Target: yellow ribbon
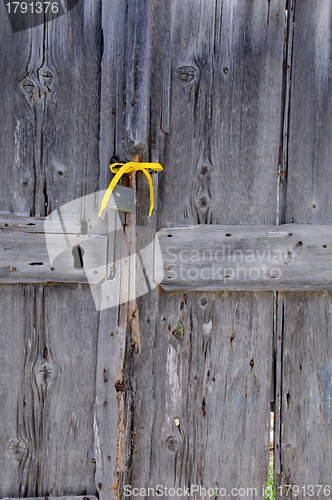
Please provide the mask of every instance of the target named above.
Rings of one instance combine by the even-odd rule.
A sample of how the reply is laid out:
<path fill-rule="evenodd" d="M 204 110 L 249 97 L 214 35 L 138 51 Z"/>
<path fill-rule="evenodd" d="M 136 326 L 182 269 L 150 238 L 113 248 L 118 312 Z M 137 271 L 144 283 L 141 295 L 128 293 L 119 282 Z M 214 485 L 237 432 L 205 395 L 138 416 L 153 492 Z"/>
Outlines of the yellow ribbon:
<path fill-rule="evenodd" d="M 111 194 L 115 187 L 117 183 L 123 174 L 128 173 L 132 171 L 142 171 L 146 176 L 148 180 L 150 188 L 150 210 L 149 215 L 150 217 L 154 206 L 154 201 L 153 186 L 152 179 L 150 174 L 147 170 L 147 168 L 157 171 L 163 170 L 161 164 L 157 163 L 147 163 L 129 162 L 125 164 L 121 163 L 114 163 L 109 167 L 112 172 L 116 174 L 112 180 L 103 198 L 101 205 L 100 211 L 97 217 L 100 217 L 102 212 L 106 207 Z"/>

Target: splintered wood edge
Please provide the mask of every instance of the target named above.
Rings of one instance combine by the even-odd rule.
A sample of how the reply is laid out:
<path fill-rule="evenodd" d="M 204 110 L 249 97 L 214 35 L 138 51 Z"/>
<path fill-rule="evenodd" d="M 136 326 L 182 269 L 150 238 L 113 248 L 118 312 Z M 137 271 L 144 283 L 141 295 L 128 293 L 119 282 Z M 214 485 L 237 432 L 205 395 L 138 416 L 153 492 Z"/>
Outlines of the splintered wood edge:
<path fill-rule="evenodd" d="M 32 217 L 24 216 L 8 213 L 0 212 L 0 231 L 3 233 L 8 231 L 12 231 L 32 233 L 59 233 L 63 232 L 63 227 L 57 218 L 53 220 L 49 217 Z M 79 219 L 71 217 L 65 217 L 64 221 L 66 233 L 75 234 L 81 234 L 81 222 Z M 48 231 L 45 227 L 45 221 L 47 221 Z"/>

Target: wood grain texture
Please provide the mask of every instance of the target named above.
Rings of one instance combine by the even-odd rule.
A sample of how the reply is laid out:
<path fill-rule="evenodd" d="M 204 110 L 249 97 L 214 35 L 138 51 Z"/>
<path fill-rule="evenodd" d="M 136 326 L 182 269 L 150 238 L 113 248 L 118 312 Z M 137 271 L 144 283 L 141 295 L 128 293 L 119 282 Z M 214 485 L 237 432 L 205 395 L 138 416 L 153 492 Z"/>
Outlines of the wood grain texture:
<path fill-rule="evenodd" d="M 275 224 L 276 196 L 276 164 L 279 152 L 279 132 L 281 108 L 282 44 L 284 13 L 279 2 L 270 3 L 259 1 L 249 4 L 217 2 L 172 3 L 169 25 L 171 30 L 171 88 L 170 133 L 167 137 L 166 152 L 162 151 L 161 162 L 164 166 L 164 187 L 160 188 L 161 202 L 158 221 L 161 227 L 167 227 L 199 223 L 240 225 L 247 224 Z M 154 61 L 154 68 L 160 61 Z"/>
<path fill-rule="evenodd" d="M 97 338 L 99 327 L 99 314 L 95 308 L 89 287 L 73 286 L 45 286 L 9 285 L 1 287 L 1 399 L 1 496 L 17 497 L 28 496 L 95 495 L 97 490 L 95 483 L 96 458 L 94 448 L 93 416 L 96 394 Z M 101 2 L 83 0 L 67 14 L 43 26 L 12 34 L 3 2 L 0 6 L 0 69 L 3 80 L 0 92 L 0 110 L 7 123 L 0 132 L 1 211 L 32 217 L 45 216 L 63 205 L 97 190 L 99 179 L 99 149 L 102 41 L 101 18 Z M 90 235 L 89 212 L 83 201 L 75 217 L 88 223 L 87 230 Z M 62 216 L 74 217 L 70 210 Z M 41 228 L 38 220 L 34 229 Z"/>
<path fill-rule="evenodd" d="M 292 3 L 294 14 L 294 28 L 291 67 L 291 83 L 288 142 L 286 213 L 286 222 L 330 224 L 332 217 L 332 200 L 330 192 L 330 171 L 331 143 L 329 139 L 331 132 L 331 119 L 332 107 L 330 97 L 331 62 L 329 55 L 331 48 L 331 27 L 329 22 L 332 8 L 331 2 L 327 0 L 322 3 L 311 3 L 307 1 Z M 308 18 L 309 12 L 317 6 L 317 16 Z"/>
<path fill-rule="evenodd" d="M 63 233 L 63 226 L 59 223 L 58 219 L 56 220 L 49 219 L 46 228 L 45 225 L 45 217 L 32 217 L 20 216 L 15 214 L 5 213 L 0 213 L 0 235 L 5 234 L 13 230 L 17 230 L 26 233 L 41 233 L 43 234 L 48 232 L 53 233 Z M 70 234 L 81 234 L 81 221 L 78 219 L 70 218 L 66 218 L 66 224 L 65 229 Z"/>
<path fill-rule="evenodd" d="M 140 314 L 140 326 L 144 333 L 141 338 L 141 347 L 136 359 L 130 382 L 133 391 L 134 453 L 129 473 L 133 486 L 154 487 L 158 484 L 174 487 L 193 484 L 208 487 L 261 487 L 266 479 L 268 448 L 268 425 L 271 367 L 265 360 L 270 359 L 272 344 L 271 333 L 273 316 L 271 312 L 273 298 L 271 294 L 261 293 L 256 294 L 212 293 L 197 294 L 189 293 L 174 294 L 161 291 L 157 297 L 159 317 Z M 181 425 L 175 424 L 178 418 Z"/>
<path fill-rule="evenodd" d="M 0 497 L 83 495 L 92 495 L 96 492 L 94 483 L 95 465 L 93 438 L 93 409 L 95 394 L 96 354 L 98 319 L 88 287 L 48 286 L 21 286 L 9 285 L 1 288 L 1 385 L 1 406 L 0 459 L 2 474 Z"/>
<path fill-rule="evenodd" d="M 305 294 L 292 292 L 279 295 L 278 314 L 279 321 L 278 330 L 278 374 L 277 398 L 276 415 L 276 473 L 277 485 L 285 490 L 284 484 L 304 486 L 307 492 L 313 494 L 307 487 L 313 484 L 316 497 L 318 492 L 316 485 L 331 485 L 331 445 L 332 439 L 331 422 L 332 416 L 331 397 L 332 393 L 331 376 L 331 356 L 332 300 L 330 292 L 309 292 Z M 324 496 L 322 490 L 319 496 Z M 329 499 L 331 494 L 325 494 Z"/>
<path fill-rule="evenodd" d="M 112 2 L 102 1 L 102 14 L 103 52 L 101 66 L 100 149 L 100 166 L 99 187 L 104 190 L 109 184 L 112 175 L 108 167 L 112 157 L 117 157 L 120 161 L 133 160 L 137 153 L 148 162 L 148 139 L 149 100 L 148 87 L 149 72 L 147 62 L 148 54 L 148 1 L 135 1 L 127 3 L 117 0 Z M 131 417 L 132 410 L 128 401 L 129 383 L 124 377 L 124 360 L 131 348 L 131 344 L 127 345 L 127 316 L 128 308 L 124 307 L 101 310 L 98 338 L 96 397 L 94 412 L 95 418 L 95 447 L 97 456 L 95 482 L 99 498 L 107 500 L 123 498 L 121 487 L 126 471 L 126 464 L 131 453 L 124 445 L 132 440 Z M 112 294 L 123 297 L 126 284 L 123 278 L 126 264 L 119 266 L 117 260 L 126 257 L 128 248 L 123 244 L 122 235 L 127 242 L 127 226 L 130 233 L 130 214 L 118 214 L 114 227 L 122 233 L 120 239 L 115 231 L 108 235 L 108 280 L 102 284 L 101 292 L 104 297 L 107 286 Z M 109 228 L 114 226 L 111 211 L 105 221 Z"/>
<path fill-rule="evenodd" d="M 99 170 L 98 152 L 99 144 L 100 53 L 100 4 L 91 1 L 81 2 L 69 13 L 45 25 L 15 34 L 11 32 L 4 5 L 1 5 L 1 73 L 3 77 L 0 100 L 1 114 L 8 117 L 7 125 L 1 132 L 1 210 L 30 215 L 46 215 L 57 206 L 97 189 Z M 72 50 L 74 39 L 76 50 Z"/>
<path fill-rule="evenodd" d="M 125 416 L 123 401 L 126 387 L 122 380 L 123 367 L 125 351 L 126 330 L 118 325 L 118 308 L 115 307 L 101 311 L 98 335 L 96 390 L 96 398 L 94 408 L 94 440 L 96 463 L 95 485 L 100 499 L 119 498 L 118 487 L 120 473 L 123 472 L 125 427 L 123 423 Z"/>
<path fill-rule="evenodd" d="M 138 224 L 158 229 L 200 224 L 274 224 L 276 214 L 281 98 L 284 4 L 280 2 L 150 2 L 150 141 L 149 160 L 162 163 L 164 170 L 154 178 L 158 186 L 156 213 L 147 219 L 148 190 L 143 180 L 137 179 Z M 127 421 L 127 452 L 121 487 L 128 483 L 138 488 L 163 484 L 169 487 L 193 484 L 215 487 L 219 485 L 257 487 L 260 497 L 267 478 L 269 456 L 269 408 L 272 365 L 258 360 L 272 360 L 273 310 L 273 293 L 243 294 L 163 292 L 159 286 L 155 292 L 138 299 L 139 344 L 132 333 L 125 360 L 125 380 L 129 383 Z M 264 379 L 255 378 L 256 357 L 259 366 L 264 365 Z M 238 350 L 233 356 L 235 337 Z M 249 364 L 254 359 L 253 371 Z"/>
<path fill-rule="evenodd" d="M 63 252 L 64 235 L 54 234 L 48 234 L 46 245 L 45 234 L 35 233 L 26 233 L 20 230 L 0 231 L 1 240 L 0 245 L 0 283 L 45 283 L 49 282 L 58 283 L 97 283 L 106 276 L 107 254 L 107 236 L 82 236 L 66 234 L 69 245 Z M 73 254 L 74 249 L 79 246 L 83 255 L 82 260 Z M 48 253 L 51 248 L 53 253 Z"/>
<path fill-rule="evenodd" d="M 310 290 L 318 289 L 325 290 L 332 289 L 332 226 L 285 224 L 280 226 L 234 226 L 204 225 L 190 226 L 183 228 L 166 228 L 158 231 L 158 241 L 161 251 L 155 259 L 155 278 L 165 290 Z"/>
<path fill-rule="evenodd" d="M 277 402 L 275 420 L 277 434 L 275 443 L 276 481 L 278 486 L 289 485 L 331 484 L 331 433 L 329 399 L 331 345 L 330 338 L 330 293 L 286 293 L 279 296 L 277 351 Z M 286 84 L 289 96 L 286 109 L 287 119 L 284 126 L 283 184 L 284 209 L 280 219 L 282 223 L 311 224 L 329 224 L 332 219 L 331 174 L 331 84 L 331 27 L 330 23 L 332 4 L 329 0 L 322 2 L 289 2 L 288 20 L 288 54 Z"/>

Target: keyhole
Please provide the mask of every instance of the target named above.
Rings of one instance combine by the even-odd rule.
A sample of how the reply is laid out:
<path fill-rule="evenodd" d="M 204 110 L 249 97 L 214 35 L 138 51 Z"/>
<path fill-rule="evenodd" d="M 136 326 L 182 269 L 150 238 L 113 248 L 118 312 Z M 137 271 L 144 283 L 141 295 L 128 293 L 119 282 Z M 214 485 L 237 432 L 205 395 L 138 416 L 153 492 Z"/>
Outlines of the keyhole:
<path fill-rule="evenodd" d="M 81 269 L 83 269 L 83 261 L 84 249 L 78 245 L 76 245 L 72 250 L 72 254 L 74 258 L 74 268 L 78 270 Z"/>

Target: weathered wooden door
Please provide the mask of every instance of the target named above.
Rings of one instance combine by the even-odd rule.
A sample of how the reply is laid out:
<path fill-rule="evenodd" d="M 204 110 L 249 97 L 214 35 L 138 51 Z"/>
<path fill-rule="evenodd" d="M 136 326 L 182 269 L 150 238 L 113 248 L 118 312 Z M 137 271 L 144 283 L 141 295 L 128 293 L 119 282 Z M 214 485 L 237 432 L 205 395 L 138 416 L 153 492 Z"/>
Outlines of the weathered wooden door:
<path fill-rule="evenodd" d="M 331 474 L 331 293 L 323 292 L 221 291 L 164 291 L 160 286 L 128 305 L 97 311 L 84 271 L 75 267 L 75 256 L 67 281 L 50 262 L 29 254 L 29 248 L 38 253 L 45 242 L 43 218 L 74 200 L 82 199 L 78 212 L 71 213 L 71 235 L 107 238 L 106 276 L 122 287 L 120 277 L 111 275 L 117 238 L 108 234 L 109 215 L 90 225 L 99 208 L 96 200 L 93 215 L 84 202 L 85 197 L 106 188 L 111 177 L 108 168 L 111 156 L 125 162 L 139 155 L 143 161 L 160 162 L 165 170 L 152 174 L 157 207 L 148 218 L 149 192 L 145 177 L 136 176 L 136 213 L 121 215 L 121 230 L 133 240 L 135 224 L 153 230 L 202 224 L 244 226 L 296 223 L 331 224 L 330 157 L 331 0 L 296 1 L 170 0 L 80 0 L 69 12 L 48 23 L 13 33 L 8 20 L 6 2 L 0 4 L 1 126 L 0 140 L 1 200 L 0 461 L 0 498 L 78 496 L 111 499 L 158 488 L 168 497 L 184 498 L 185 487 L 200 499 L 211 495 L 198 487 L 218 489 L 217 497 L 263 497 L 268 475 L 270 403 L 275 394 L 275 476 L 278 496 L 286 496 L 285 484 L 299 487 L 300 493 L 330 498 Z"/>

